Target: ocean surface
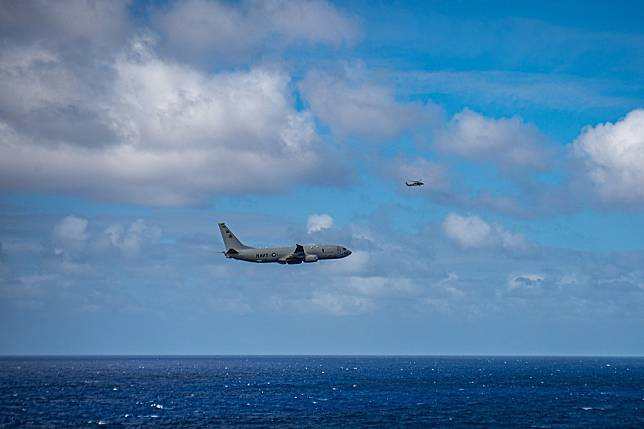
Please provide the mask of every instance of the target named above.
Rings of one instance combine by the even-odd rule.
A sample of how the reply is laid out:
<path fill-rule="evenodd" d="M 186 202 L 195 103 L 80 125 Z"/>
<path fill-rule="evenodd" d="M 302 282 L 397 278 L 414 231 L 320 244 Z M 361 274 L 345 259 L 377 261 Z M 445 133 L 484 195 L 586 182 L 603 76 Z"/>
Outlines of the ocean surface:
<path fill-rule="evenodd" d="M 609 428 L 613 427 L 644 428 L 644 358 L 400 357 L 224 357 L 76 357 L 0 358 L 0 427 L 265 427 L 462 427 Z"/>

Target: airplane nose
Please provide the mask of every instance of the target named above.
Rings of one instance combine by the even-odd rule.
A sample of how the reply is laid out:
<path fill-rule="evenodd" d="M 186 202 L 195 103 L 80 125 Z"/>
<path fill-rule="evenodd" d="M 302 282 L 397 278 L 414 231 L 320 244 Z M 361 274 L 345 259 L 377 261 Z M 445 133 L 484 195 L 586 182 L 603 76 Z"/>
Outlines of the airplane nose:
<path fill-rule="evenodd" d="M 346 251 L 346 255 L 348 256 L 352 254 L 352 252 L 351 251 L 347 249 Z"/>

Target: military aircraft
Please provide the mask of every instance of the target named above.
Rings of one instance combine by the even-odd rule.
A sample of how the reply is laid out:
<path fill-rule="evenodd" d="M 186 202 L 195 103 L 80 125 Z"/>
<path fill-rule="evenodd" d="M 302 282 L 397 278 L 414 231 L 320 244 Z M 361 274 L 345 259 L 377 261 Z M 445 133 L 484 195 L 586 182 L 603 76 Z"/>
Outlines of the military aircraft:
<path fill-rule="evenodd" d="M 286 247 L 255 248 L 243 245 L 224 223 L 218 223 L 219 227 L 226 249 L 223 253 L 226 257 L 250 262 L 263 263 L 276 262 L 282 264 L 299 264 L 303 262 L 308 263 L 316 262 L 323 259 L 339 259 L 349 256 L 352 252 L 346 248 L 338 245 L 303 245 L 297 244 L 294 246 Z"/>
<path fill-rule="evenodd" d="M 410 187 L 417 186 L 423 186 L 424 184 L 424 183 L 421 178 L 421 180 L 415 180 L 407 181 L 405 182 L 406 186 Z"/>

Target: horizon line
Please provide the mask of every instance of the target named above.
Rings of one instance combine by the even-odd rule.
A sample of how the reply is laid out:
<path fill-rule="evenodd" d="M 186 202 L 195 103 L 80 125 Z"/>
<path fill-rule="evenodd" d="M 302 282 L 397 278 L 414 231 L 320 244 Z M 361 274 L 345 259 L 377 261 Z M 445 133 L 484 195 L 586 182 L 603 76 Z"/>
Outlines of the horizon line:
<path fill-rule="evenodd" d="M 644 358 L 644 355 L 628 354 L 603 355 L 585 354 L 277 354 L 243 353 L 203 354 L 100 354 L 96 353 L 78 354 L 67 354 L 63 353 L 45 354 L 36 353 L 30 354 L 8 354 L 0 353 L 0 359 L 11 358 L 222 358 L 245 357 L 318 357 L 322 358 L 327 357 L 331 358 L 335 357 L 380 358 L 432 357 L 437 358 L 549 358 Z"/>

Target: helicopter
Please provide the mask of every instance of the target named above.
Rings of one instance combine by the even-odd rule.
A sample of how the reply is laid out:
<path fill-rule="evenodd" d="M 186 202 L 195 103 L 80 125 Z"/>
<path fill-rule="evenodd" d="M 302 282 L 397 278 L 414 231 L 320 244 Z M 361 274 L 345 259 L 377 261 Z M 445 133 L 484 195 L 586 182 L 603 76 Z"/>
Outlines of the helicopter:
<path fill-rule="evenodd" d="M 405 181 L 406 186 L 410 187 L 417 186 L 423 186 L 424 184 L 424 183 L 421 178 L 420 180 L 417 180 Z"/>

